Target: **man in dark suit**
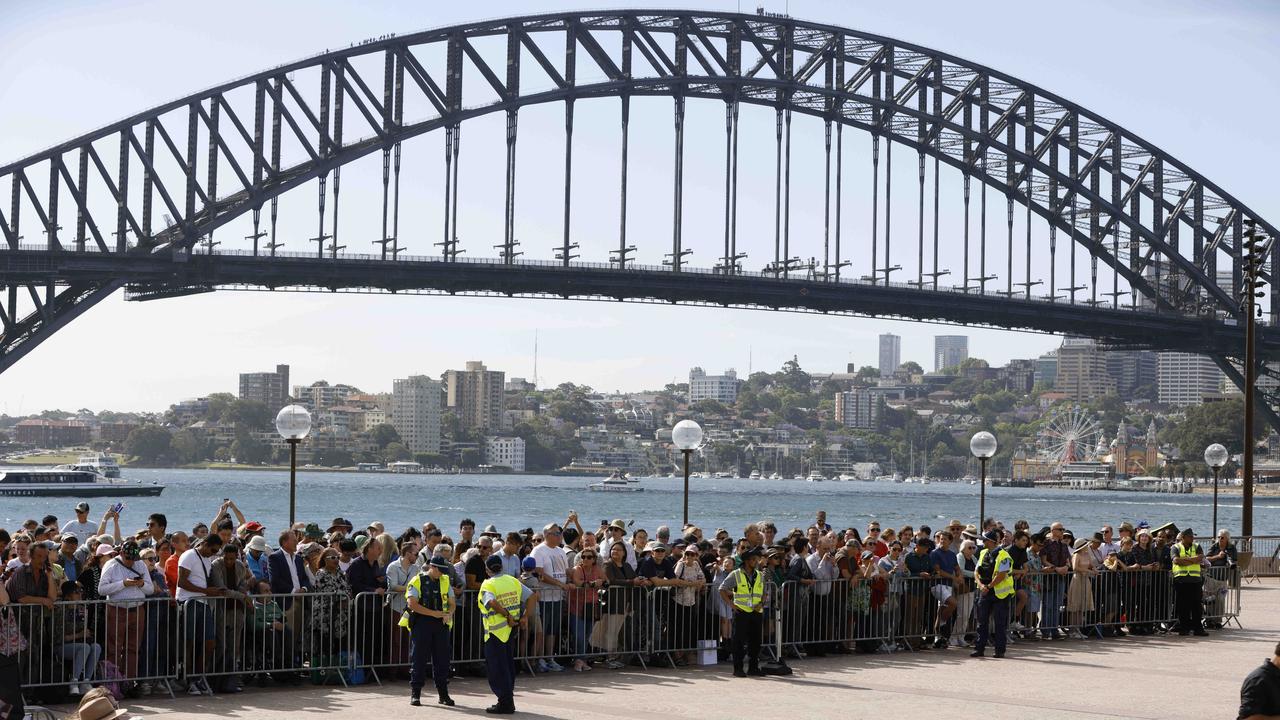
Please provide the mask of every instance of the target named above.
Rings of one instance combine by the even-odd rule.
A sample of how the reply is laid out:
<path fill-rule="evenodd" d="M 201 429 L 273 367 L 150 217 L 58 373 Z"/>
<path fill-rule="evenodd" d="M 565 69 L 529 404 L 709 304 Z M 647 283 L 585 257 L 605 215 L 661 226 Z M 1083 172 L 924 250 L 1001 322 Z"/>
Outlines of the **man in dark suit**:
<path fill-rule="evenodd" d="M 292 529 L 287 529 L 280 533 L 278 549 L 268 556 L 268 575 L 272 594 L 278 595 L 298 595 L 308 591 L 310 584 L 303 559 L 297 552 L 297 537 Z M 292 597 L 279 597 L 279 602 L 285 613 L 286 625 L 294 642 L 293 655 L 297 656 L 297 644 L 303 636 L 304 610 L 306 600 L 305 596 L 300 598 L 301 602 L 294 602 Z"/>

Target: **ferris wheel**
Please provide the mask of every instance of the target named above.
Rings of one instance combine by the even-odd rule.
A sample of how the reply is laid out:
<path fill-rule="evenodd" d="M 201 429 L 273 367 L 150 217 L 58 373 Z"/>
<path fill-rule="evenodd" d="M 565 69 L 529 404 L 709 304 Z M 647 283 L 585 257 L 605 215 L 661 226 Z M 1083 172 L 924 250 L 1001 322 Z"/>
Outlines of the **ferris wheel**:
<path fill-rule="evenodd" d="M 1040 434 L 1039 443 L 1042 452 L 1056 463 L 1061 464 L 1083 460 L 1090 456 L 1101 434 L 1101 426 L 1087 410 L 1077 405 L 1058 410 L 1051 416 Z"/>

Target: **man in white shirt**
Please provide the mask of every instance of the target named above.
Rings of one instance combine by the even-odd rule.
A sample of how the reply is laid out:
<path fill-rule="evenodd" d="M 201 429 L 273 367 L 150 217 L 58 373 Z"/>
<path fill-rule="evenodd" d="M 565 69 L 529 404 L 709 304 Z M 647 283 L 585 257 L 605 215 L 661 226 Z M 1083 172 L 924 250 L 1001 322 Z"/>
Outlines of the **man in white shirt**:
<path fill-rule="evenodd" d="M 176 599 L 184 604 L 187 638 L 204 640 L 203 652 L 198 651 L 197 643 L 190 643 L 187 648 L 191 679 L 188 688 L 190 695 L 213 694 L 203 674 L 212 661 L 216 645 L 216 627 L 214 609 L 210 607 L 207 598 L 224 595 L 223 589 L 210 586 L 209 579 L 212 569 L 213 558 L 220 553 L 223 544 L 220 536 L 211 533 L 179 557 Z"/>
<path fill-rule="evenodd" d="M 113 662 L 127 678 L 137 677 L 138 658 L 142 637 L 143 600 L 155 590 L 146 564 L 140 558 L 140 549 L 137 543 L 131 539 L 122 543 L 119 555 L 106 563 L 101 572 L 97 591 L 107 599 L 105 658 Z"/>
<path fill-rule="evenodd" d="M 559 525 L 552 523 L 543 529 L 543 542 L 533 548 L 530 555 L 536 562 L 539 581 L 537 590 L 539 614 L 543 631 L 543 645 L 539 646 L 535 638 L 535 653 L 548 655 L 548 660 L 539 662 L 539 670 L 560 672 L 565 669 L 553 660 L 557 649 L 556 640 L 560 632 L 563 617 L 564 589 L 568 587 L 567 582 L 568 565 L 565 550 L 560 545 L 563 533 Z"/>
<path fill-rule="evenodd" d="M 61 531 L 61 536 L 74 535 L 80 544 L 84 544 L 89 538 L 96 534 L 100 525 L 88 522 L 88 514 L 91 507 L 85 502 L 80 502 L 74 507 L 76 520 L 66 522 Z"/>

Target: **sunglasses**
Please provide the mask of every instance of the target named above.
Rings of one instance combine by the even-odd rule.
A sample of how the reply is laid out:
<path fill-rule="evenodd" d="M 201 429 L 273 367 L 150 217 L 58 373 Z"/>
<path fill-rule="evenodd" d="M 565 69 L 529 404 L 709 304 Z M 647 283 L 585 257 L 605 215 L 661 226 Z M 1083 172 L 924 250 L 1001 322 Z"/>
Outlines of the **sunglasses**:
<path fill-rule="evenodd" d="M 596 559 L 597 556 L 593 554 L 584 554 L 580 556 L 584 559 Z"/>

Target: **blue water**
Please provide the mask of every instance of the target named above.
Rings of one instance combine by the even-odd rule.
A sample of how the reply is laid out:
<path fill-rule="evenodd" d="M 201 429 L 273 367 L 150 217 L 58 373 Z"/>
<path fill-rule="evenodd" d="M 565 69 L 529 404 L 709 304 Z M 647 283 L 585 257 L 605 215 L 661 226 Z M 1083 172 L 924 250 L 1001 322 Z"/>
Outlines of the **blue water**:
<path fill-rule="evenodd" d="M 394 533 L 430 520 L 449 530 L 466 516 L 504 531 L 564 521 L 571 509 L 577 511 L 584 526 L 592 529 L 603 519 L 623 518 L 651 531 L 663 523 L 677 528 L 681 520 L 682 478 L 643 479 L 640 493 L 587 492 L 586 486 L 597 479 L 523 475 L 405 475 L 299 471 L 297 493 L 297 519 L 318 522 L 324 530 L 335 516 L 347 517 L 359 528 L 375 520 Z M 928 524 L 936 528 L 955 518 L 974 523 L 978 510 L 978 486 L 945 483 L 915 484 L 692 479 L 689 517 L 706 531 L 724 526 L 737 536 L 746 522 L 770 518 L 782 531 L 811 523 L 816 510 L 825 509 L 832 527 L 864 527 L 873 518 L 888 526 Z M 174 470 L 128 469 L 124 472 L 131 479 L 164 483 L 168 487 L 159 498 L 124 498 L 123 532 L 143 528 L 148 513 L 165 512 L 172 531 L 211 521 L 223 498 L 232 498 L 249 519 L 265 523 L 270 538 L 288 519 L 288 471 Z M 1212 496 L 995 488 L 987 488 L 987 513 L 1011 526 L 1014 520 L 1027 518 L 1034 529 L 1058 519 L 1077 533 L 1097 530 L 1101 524 L 1145 520 L 1156 526 L 1170 521 L 1208 535 L 1211 523 Z M 54 513 L 62 523 L 73 518 L 74 498 L 0 498 L 0 527 L 12 529 L 24 520 Z M 1255 498 L 1254 533 L 1280 535 L 1280 497 Z M 1238 532 L 1241 504 L 1239 494 L 1220 496 L 1219 525 Z M 111 501 L 106 498 L 91 499 L 91 519 L 98 519 Z"/>

